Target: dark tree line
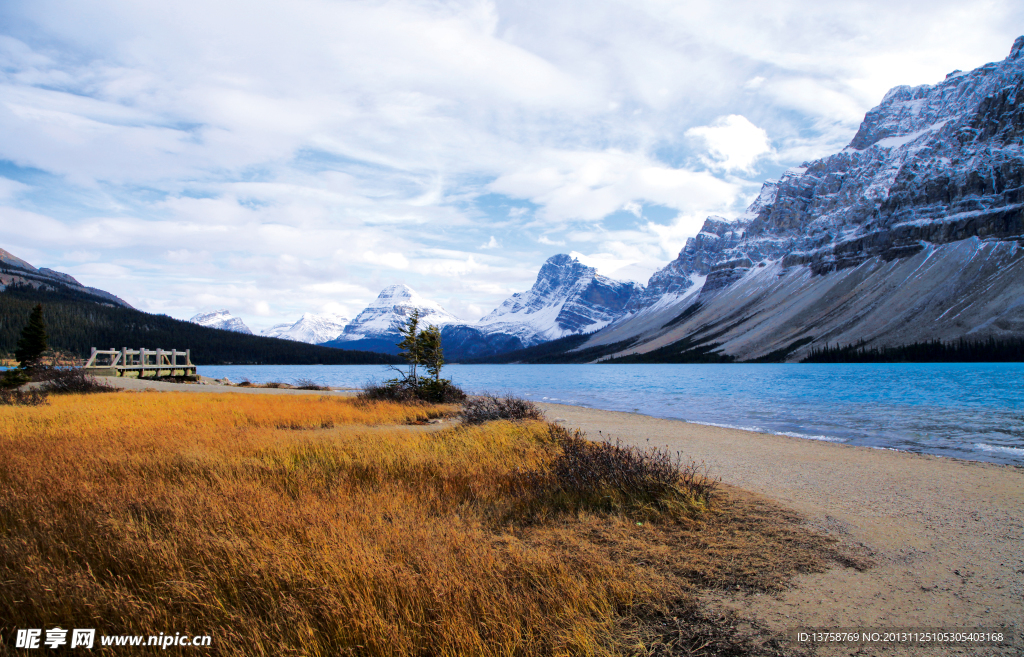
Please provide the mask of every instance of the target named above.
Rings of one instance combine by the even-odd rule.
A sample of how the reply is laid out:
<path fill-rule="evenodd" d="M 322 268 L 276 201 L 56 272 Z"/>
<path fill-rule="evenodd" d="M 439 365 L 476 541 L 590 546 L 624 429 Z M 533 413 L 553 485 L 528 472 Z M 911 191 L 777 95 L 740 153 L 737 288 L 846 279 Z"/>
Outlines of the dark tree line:
<path fill-rule="evenodd" d="M 401 362 L 399 358 L 384 354 L 330 348 L 281 339 L 236 333 L 202 326 L 163 315 L 155 315 L 106 303 L 102 299 L 70 289 L 40 290 L 25 286 L 12 286 L 0 293 L 0 352 L 11 354 L 16 350 L 21 331 L 35 306 L 42 303 L 49 348 L 86 358 L 92 346 L 102 349 L 127 347 L 138 348 L 190 349 L 193 363 L 202 365 L 225 364 L 391 364 Z"/>
<path fill-rule="evenodd" d="M 819 349 L 812 349 L 809 355 L 800 362 L 807 363 L 840 363 L 921 362 L 1017 362 L 1024 361 L 1024 339 L 1014 338 L 971 341 L 962 338 L 956 341 L 944 342 L 938 340 L 914 343 L 907 345 L 892 347 L 868 347 L 863 343 L 844 346 L 826 346 Z"/>

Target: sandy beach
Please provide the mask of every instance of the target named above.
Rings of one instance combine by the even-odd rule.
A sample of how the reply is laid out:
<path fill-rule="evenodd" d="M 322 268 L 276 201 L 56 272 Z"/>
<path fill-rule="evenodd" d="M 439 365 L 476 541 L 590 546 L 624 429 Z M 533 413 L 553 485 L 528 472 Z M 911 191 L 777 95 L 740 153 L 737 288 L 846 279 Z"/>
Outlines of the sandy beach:
<path fill-rule="evenodd" d="M 1024 468 L 927 456 L 709 426 L 641 415 L 554 404 L 540 404 L 549 420 L 584 430 L 591 439 L 615 440 L 642 447 L 663 447 L 705 464 L 726 484 L 763 496 L 802 514 L 810 525 L 837 538 L 846 549 L 873 564 L 864 571 L 838 565 L 823 573 L 799 576 L 792 587 L 775 596 L 724 592 L 708 595 L 706 601 L 712 608 L 750 619 L 762 633 L 785 633 L 801 627 L 829 631 L 856 629 L 969 629 L 1013 627 L 1015 646 L 978 648 L 875 645 L 819 646 L 815 655 L 910 655 L 929 654 L 1024 655 Z M 321 392 L 227 386 L 208 381 L 204 386 L 120 379 L 105 380 L 126 389 L 177 390 L 255 394 L 325 394 Z M 355 391 L 339 390 L 327 394 L 349 395 Z"/>
<path fill-rule="evenodd" d="M 931 654 L 1016 655 L 1024 653 L 1024 469 L 721 428 L 635 414 L 542 403 L 548 419 L 586 431 L 590 439 L 620 440 L 628 445 L 664 447 L 706 464 L 723 482 L 772 499 L 801 513 L 811 525 L 832 535 L 851 550 L 866 555 L 874 565 L 863 571 L 837 566 L 825 573 L 800 576 L 792 588 L 777 596 L 715 595 L 707 602 L 736 612 L 778 633 L 804 626 L 829 630 L 857 628 L 972 628 L 1015 627 L 1016 645 L 1011 648 L 954 648 L 845 646 L 819 650 L 818 654 L 859 655 Z"/>

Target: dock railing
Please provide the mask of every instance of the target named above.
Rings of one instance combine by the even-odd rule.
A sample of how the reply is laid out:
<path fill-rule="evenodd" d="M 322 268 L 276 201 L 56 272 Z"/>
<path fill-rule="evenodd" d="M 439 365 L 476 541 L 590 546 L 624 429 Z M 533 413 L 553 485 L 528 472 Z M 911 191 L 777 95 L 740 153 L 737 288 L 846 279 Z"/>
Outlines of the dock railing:
<path fill-rule="evenodd" d="M 101 376 L 134 376 L 140 378 L 147 376 L 157 377 L 166 376 L 196 376 L 196 366 L 191 362 L 190 350 L 136 349 L 127 348 L 102 350 L 93 347 L 89 358 L 84 367 L 92 373 Z M 178 362 L 181 358 L 185 362 Z"/>

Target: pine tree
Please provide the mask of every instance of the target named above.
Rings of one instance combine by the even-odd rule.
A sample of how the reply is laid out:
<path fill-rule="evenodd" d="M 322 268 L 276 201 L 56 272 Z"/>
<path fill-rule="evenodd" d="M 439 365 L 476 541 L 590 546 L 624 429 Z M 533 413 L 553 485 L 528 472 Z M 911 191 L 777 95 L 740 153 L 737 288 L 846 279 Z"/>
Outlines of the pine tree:
<path fill-rule="evenodd" d="M 441 345 L 441 335 L 440 330 L 437 326 L 431 325 L 420 333 L 419 338 L 421 358 L 427 370 L 433 377 L 435 383 L 439 383 L 440 379 L 440 372 L 445 362 Z"/>
<path fill-rule="evenodd" d="M 30 314 L 29 321 L 21 331 L 14 357 L 19 361 L 21 369 L 29 369 L 35 366 L 47 348 L 47 341 L 48 337 L 44 321 L 42 304 L 37 304 Z"/>
<path fill-rule="evenodd" d="M 408 377 L 414 386 L 418 386 L 417 366 L 422 363 L 422 347 L 419 335 L 419 327 L 420 313 L 418 309 L 413 309 L 405 327 L 399 330 L 404 339 L 397 344 L 401 355 L 409 364 L 409 373 Z"/>

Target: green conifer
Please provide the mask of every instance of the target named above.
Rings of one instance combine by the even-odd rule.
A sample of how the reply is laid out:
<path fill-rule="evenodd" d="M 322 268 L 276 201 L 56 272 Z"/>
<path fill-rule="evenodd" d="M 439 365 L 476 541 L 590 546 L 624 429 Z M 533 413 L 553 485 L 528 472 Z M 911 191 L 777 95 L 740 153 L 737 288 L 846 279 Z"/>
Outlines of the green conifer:
<path fill-rule="evenodd" d="M 426 369 L 433 377 L 435 383 L 439 383 L 440 379 L 440 371 L 445 363 L 441 343 L 441 333 L 439 327 L 432 325 L 420 333 L 419 337 L 421 357 Z"/>
<path fill-rule="evenodd" d="M 414 308 L 405 326 L 400 330 L 403 340 L 397 344 L 401 355 L 409 364 L 409 373 L 407 377 L 414 386 L 418 386 L 417 366 L 422 363 L 422 354 L 418 328 L 420 317 L 420 311 Z"/>
<path fill-rule="evenodd" d="M 30 314 L 29 320 L 21 332 L 15 353 L 15 357 L 21 369 L 29 369 L 35 366 L 47 348 L 47 341 L 48 337 L 44 321 L 42 304 L 37 304 Z"/>

